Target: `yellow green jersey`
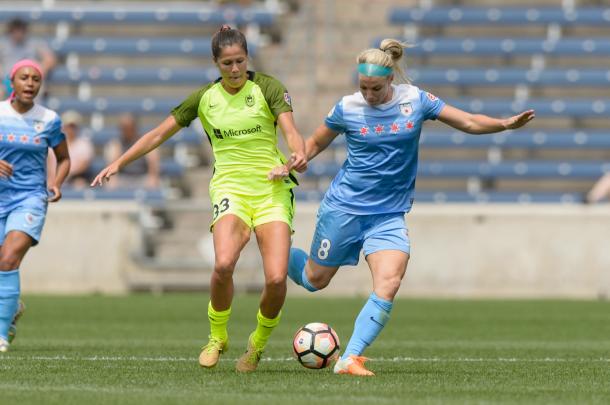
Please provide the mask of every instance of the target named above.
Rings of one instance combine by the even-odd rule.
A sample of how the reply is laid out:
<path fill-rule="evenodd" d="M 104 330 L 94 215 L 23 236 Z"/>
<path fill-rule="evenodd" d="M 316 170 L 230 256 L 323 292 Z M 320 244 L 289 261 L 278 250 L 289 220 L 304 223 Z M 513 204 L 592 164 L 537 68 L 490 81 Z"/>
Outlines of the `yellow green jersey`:
<path fill-rule="evenodd" d="M 256 72 L 248 72 L 247 82 L 237 94 L 230 94 L 224 88 L 219 79 L 206 85 L 193 93 L 177 107 L 172 110 L 172 114 L 180 126 L 187 127 L 196 117 L 200 118 L 211 145 L 215 160 L 213 177 L 210 184 L 210 190 L 221 188 L 243 195 L 267 195 L 273 192 L 294 187 L 296 180 L 292 175 L 284 180 L 275 182 L 268 180 L 267 175 L 275 167 L 285 163 L 286 159 L 278 148 L 276 127 L 278 116 L 282 113 L 292 111 L 290 96 L 282 83 L 270 76 Z"/>

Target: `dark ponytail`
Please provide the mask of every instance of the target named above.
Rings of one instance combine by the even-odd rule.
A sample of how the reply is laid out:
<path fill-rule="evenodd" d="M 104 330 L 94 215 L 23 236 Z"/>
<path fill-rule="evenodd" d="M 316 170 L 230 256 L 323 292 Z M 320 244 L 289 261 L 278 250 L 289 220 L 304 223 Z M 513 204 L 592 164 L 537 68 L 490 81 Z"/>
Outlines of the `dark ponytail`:
<path fill-rule="evenodd" d="M 238 44 L 245 52 L 248 56 L 247 42 L 245 37 L 243 33 L 236 29 L 232 29 L 229 25 L 225 24 L 213 35 L 211 43 L 212 53 L 214 60 L 218 59 L 222 50 L 222 48 L 236 44 Z"/>

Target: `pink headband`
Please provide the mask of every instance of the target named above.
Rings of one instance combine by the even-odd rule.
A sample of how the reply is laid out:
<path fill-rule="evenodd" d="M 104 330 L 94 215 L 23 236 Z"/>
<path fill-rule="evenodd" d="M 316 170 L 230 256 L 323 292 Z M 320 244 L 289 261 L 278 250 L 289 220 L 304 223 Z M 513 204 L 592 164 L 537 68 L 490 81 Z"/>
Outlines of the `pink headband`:
<path fill-rule="evenodd" d="M 19 69 L 20 69 L 24 67 L 30 67 L 34 68 L 40 75 L 43 79 L 43 75 L 41 66 L 35 61 L 28 59 L 24 59 L 19 61 L 12 67 L 9 78 L 13 80 L 15 75 Z"/>
<path fill-rule="evenodd" d="M 24 67 L 31 67 L 35 69 L 40 75 L 43 80 L 43 75 L 41 66 L 35 61 L 28 59 L 24 59 L 17 62 L 12 68 L 9 76 L 10 80 L 13 80 L 18 70 Z M 13 100 L 15 98 L 15 94 L 14 89 L 9 97 L 9 100 Z"/>

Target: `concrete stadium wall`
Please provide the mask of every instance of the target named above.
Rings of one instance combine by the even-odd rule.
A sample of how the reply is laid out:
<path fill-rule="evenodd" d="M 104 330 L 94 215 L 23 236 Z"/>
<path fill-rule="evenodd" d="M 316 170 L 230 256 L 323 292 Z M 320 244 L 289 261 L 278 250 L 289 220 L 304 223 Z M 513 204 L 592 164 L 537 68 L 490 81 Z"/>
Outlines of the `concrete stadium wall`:
<path fill-rule="evenodd" d="M 417 204 L 407 218 L 412 246 L 412 257 L 399 295 L 405 297 L 539 297 L 597 298 L 610 296 L 610 206 L 508 205 L 433 205 Z M 63 202 L 50 208 L 41 244 L 29 253 L 22 267 L 23 290 L 27 293 L 81 293 L 86 292 L 119 293 L 128 291 L 128 273 L 138 267 L 130 260 L 130 254 L 139 248 L 139 232 L 134 217 L 139 207 L 135 203 Z M 365 261 L 362 257 L 359 266 L 342 268 L 329 287 L 320 293 L 326 295 L 367 295 L 371 289 L 371 278 Z M 294 245 L 308 250 L 313 232 L 317 205 L 299 203 L 295 220 Z M 241 258 L 236 273 L 236 287 L 245 282 L 244 277 L 262 279 L 257 249 L 252 239 Z M 289 283 L 291 294 L 307 295 L 306 291 Z M 208 273 L 212 269 L 206 268 L 201 273 Z"/>

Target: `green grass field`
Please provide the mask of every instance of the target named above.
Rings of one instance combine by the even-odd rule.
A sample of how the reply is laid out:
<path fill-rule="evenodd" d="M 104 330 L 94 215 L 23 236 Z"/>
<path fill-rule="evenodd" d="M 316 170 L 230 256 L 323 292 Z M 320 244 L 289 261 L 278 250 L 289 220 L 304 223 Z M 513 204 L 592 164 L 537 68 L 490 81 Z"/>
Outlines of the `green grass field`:
<path fill-rule="evenodd" d="M 0 357 L 0 403 L 93 404 L 106 403 L 165 404 L 287 403 L 294 404 L 342 403 L 383 404 L 391 403 L 428 404 L 475 403 L 610 404 L 610 303 L 570 301 L 486 301 L 400 300 L 395 303 L 391 321 L 367 353 L 377 377 L 367 379 L 333 375 L 329 369 L 319 371 L 305 369 L 292 358 L 291 343 L 293 333 L 302 324 L 313 321 L 326 321 L 334 327 L 345 345 L 351 332 L 353 320 L 364 299 L 321 299 L 291 298 L 287 301 L 282 322 L 272 337 L 264 360 L 255 374 L 241 375 L 234 371 L 235 361 L 245 347 L 247 335 L 254 326 L 258 296 L 237 296 L 230 325 L 231 347 L 215 370 L 199 369 L 196 356 L 207 335 L 206 296 L 202 294 L 160 295 L 135 295 L 124 297 L 25 297 L 27 311 L 19 325 L 19 333 L 11 351 Z"/>

